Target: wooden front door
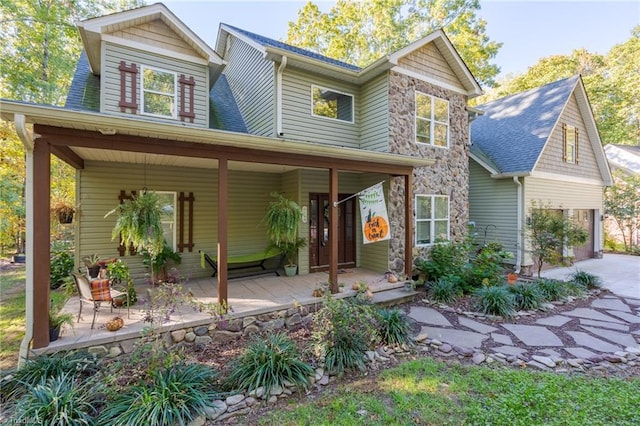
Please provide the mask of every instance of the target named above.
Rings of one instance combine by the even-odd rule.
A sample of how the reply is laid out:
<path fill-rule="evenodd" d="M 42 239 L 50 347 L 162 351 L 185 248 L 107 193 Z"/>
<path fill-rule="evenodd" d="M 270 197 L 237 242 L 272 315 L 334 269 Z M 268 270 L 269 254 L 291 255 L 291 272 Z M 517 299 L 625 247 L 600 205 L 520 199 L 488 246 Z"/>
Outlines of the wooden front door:
<path fill-rule="evenodd" d="M 323 271 L 329 268 L 330 231 L 329 220 L 329 194 L 311 193 L 309 203 L 309 255 L 311 272 Z M 338 229 L 338 267 L 355 267 L 356 241 L 356 228 L 355 224 L 356 216 L 355 210 L 356 206 L 355 197 L 338 204 L 338 216 L 339 220 Z M 339 199 L 346 199 L 348 195 L 340 194 Z"/>
<path fill-rule="evenodd" d="M 576 261 L 593 258 L 594 256 L 594 210 L 574 210 L 574 220 L 584 229 L 588 232 L 589 236 L 587 242 L 583 245 L 574 247 L 574 260 Z"/>

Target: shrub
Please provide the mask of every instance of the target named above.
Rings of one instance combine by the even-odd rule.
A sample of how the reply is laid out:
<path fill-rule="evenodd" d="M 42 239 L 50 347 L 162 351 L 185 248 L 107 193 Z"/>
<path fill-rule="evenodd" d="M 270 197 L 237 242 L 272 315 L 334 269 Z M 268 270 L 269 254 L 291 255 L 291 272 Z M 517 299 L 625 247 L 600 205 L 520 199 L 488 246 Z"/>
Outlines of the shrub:
<path fill-rule="evenodd" d="M 586 288 L 581 284 L 577 282 L 573 281 L 563 282 L 563 288 L 564 286 L 563 293 L 567 296 L 580 297 L 584 296 L 586 292 Z"/>
<path fill-rule="evenodd" d="M 383 309 L 379 311 L 379 332 L 382 342 L 388 345 L 394 346 L 398 346 L 409 343 L 409 339 L 411 331 L 411 327 L 408 319 L 404 313 L 399 309 L 395 308 L 393 309 Z"/>
<path fill-rule="evenodd" d="M 191 421 L 199 415 L 204 415 L 205 409 L 212 406 L 212 401 L 218 397 L 219 393 L 213 389 L 213 384 L 217 377 L 216 372 L 207 366 L 200 364 L 187 364 L 183 362 L 178 362 L 170 367 L 156 370 L 149 380 L 142 380 L 126 388 L 121 392 L 114 395 L 112 400 L 108 401 L 105 408 L 98 417 L 97 425 L 139 425 L 158 426 L 179 424 L 183 425 Z"/>
<path fill-rule="evenodd" d="M 437 302 L 445 304 L 453 304 L 463 292 L 459 286 L 459 278 L 452 276 L 446 276 L 440 278 L 433 282 L 430 282 L 428 288 L 428 294 L 431 299 Z"/>
<path fill-rule="evenodd" d="M 537 278 L 534 282 L 538 287 L 542 293 L 545 300 L 550 301 L 556 301 L 561 299 L 567 295 L 566 287 L 563 281 L 549 278 Z"/>
<path fill-rule="evenodd" d="M 544 299 L 544 297 L 538 286 L 532 283 L 520 282 L 508 287 L 509 290 L 515 297 L 516 310 L 535 310 L 539 308 Z"/>
<path fill-rule="evenodd" d="M 503 266 L 506 260 L 512 257 L 511 253 L 504 250 L 503 246 L 498 243 L 489 243 L 480 248 L 475 256 L 465 268 L 463 276 L 463 290 L 468 292 L 483 285 L 489 285 L 494 286 L 502 283 L 505 269 Z"/>
<path fill-rule="evenodd" d="M 451 275 L 460 275 L 464 266 L 468 261 L 468 245 L 465 243 L 461 243 L 439 240 L 430 248 L 429 259 L 418 258 L 415 262 L 417 270 L 426 275 L 427 280 L 432 281 L 444 276 Z"/>
<path fill-rule="evenodd" d="M 96 412 L 92 399 L 96 392 L 95 387 L 98 383 L 91 381 L 83 381 L 75 380 L 72 373 L 68 372 L 52 377 L 42 376 L 39 382 L 22 397 L 15 405 L 11 424 L 67 425 L 93 425 L 93 416 Z"/>
<path fill-rule="evenodd" d="M 514 316 L 515 312 L 515 296 L 504 286 L 485 286 L 476 290 L 474 294 L 474 302 L 477 309 L 486 314 L 501 316 L 505 318 L 510 318 Z"/>
<path fill-rule="evenodd" d="M 590 273 L 583 271 L 578 270 L 570 276 L 570 280 L 581 285 L 587 289 L 591 289 L 600 288 L 602 284 L 600 277 Z"/>
<path fill-rule="evenodd" d="M 316 355 L 325 361 L 325 366 L 329 371 L 341 373 L 345 370 L 357 368 L 365 369 L 365 353 L 377 339 L 377 325 L 375 309 L 372 305 L 363 303 L 356 303 L 342 299 L 336 300 L 329 295 L 325 300 L 321 309 L 316 312 L 313 323 L 313 336 Z"/>
<path fill-rule="evenodd" d="M 276 387 L 284 387 L 285 383 L 289 382 L 305 389 L 309 388 L 308 378 L 315 372 L 311 366 L 300 359 L 300 354 L 293 340 L 283 333 L 276 333 L 265 336 L 255 336 L 242 355 L 232 362 L 232 371 L 227 380 L 232 388 L 251 391 L 264 386 L 265 395 L 270 395 L 271 390 Z"/>
<path fill-rule="evenodd" d="M 65 279 L 70 276 L 74 266 L 74 260 L 71 252 L 65 247 L 53 246 L 50 261 L 50 288 L 55 289 L 59 288 L 64 283 Z"/>
<path fill-rule="evenodd" d="M 68 352 L 61 352 L 53 354 L 44 354 L 32 359 L 27 359 L 24 365 L 13 374 L 6 382 L 2 383 L 2 399 L 17 399 L 29 390 L 51 378 L 69 374 L 72 376 L 80 376 L 87 377 L 94 376 L 98 371 L 98 367 L 96 362 L 93 357 L 84 352 L 74 351 Z"/>

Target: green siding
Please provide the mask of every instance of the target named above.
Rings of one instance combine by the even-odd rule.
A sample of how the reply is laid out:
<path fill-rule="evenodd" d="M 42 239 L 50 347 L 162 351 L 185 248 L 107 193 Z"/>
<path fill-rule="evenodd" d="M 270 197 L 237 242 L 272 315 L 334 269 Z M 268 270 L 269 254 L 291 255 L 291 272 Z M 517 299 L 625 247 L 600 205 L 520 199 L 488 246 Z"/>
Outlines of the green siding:
<path fill-rule="evenodd" d="M 239 109 L 248 128 L 249 133 L 257 135 L 275 137 L 275 72 L 273 62 L 263 58 L 261 53 L 242 41 L 231 37 L 228 51 L 225 58 L 229 62 L 224 71 Z"/>
<path fill-rule="evenodd" d="M 208 70 L 205 66 L 178 59 L 142 51 L 109 43 L 105 43 L 104 57 L 101 74 L 102 112 L 113 114 L 131 116 L 140 119 L 191 126 L 208 127 L 208 109 L 209 101 Z M 137 76 L 138 80 L 138 113 L 134 115 L 130 112 L 122 113 L 119 106 L 121 77 L 119 69 L 120 61 L 124 61 L 129 65 L 133 62 L 139 66 L 149 66 L 175 72 L 179 78 L 180 74 L 184 74 L 187 78 L 191 76 L 195 79 L 194 96 L 194 107 L 195 119 L 193 124 L 188 121 L 182 122 L 177 114 L 176 119 L 156 117 L 141 114 L 140 93 L 141 83 L 140 72 Z M 179 102 L 180 93 L 178 89 L 176 102 Z"/>
<path fill-rule="evenodd" d="M 361 138 L 360 147 L 363 149 L 386 152 L 389 148 L 389 127 L 388 82 L 387 73 L 364 85 L 362 89 L 361 116 L 362 117 L 360 125 L 361 131 Z"/>

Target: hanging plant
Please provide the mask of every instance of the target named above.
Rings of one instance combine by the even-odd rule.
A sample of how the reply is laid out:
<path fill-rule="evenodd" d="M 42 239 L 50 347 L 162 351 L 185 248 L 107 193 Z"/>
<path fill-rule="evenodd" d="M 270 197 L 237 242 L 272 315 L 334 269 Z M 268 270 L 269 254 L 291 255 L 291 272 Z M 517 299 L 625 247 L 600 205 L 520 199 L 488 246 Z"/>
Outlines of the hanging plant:
<path fill-rule="evenodd" d="M 164 243 L 163 230 L 161 221 L 162 215 L 162 210 L 157 193 L 150 191 L 143 191 L 140 195 L 135 195 L 130 199 L 126 200 L 115 208 L 105 215 L 105 217 L 115 213 L 118 216 L 114 227 L 112 231 L 112 240 L 120 239 L 125 246 L 131 245 L 138 250 L 144 250 L 150 253 L 150 256 L 153 258 L 163 251 Z"/>
<path fill-rule="evenodd" d="M 67 224 L 72 223 L 74 214 L 76 209 L 71 205 L 60 202 L 54 205 L 51 210 L 61 224 Z"/>
<path fill-rule="evenodd" d="M 301 221 L 301 210 L 299 206 L 295 201 L 287 199 L 281 194 L 275 192 L 271 194 L 276 200 L 270 202 L 264 219 L 266 223 L 268 236 L 275 246 L 280 247 L 282 243 L 291 243 L 297 241 L 297 237 L 298 227 Z"/>

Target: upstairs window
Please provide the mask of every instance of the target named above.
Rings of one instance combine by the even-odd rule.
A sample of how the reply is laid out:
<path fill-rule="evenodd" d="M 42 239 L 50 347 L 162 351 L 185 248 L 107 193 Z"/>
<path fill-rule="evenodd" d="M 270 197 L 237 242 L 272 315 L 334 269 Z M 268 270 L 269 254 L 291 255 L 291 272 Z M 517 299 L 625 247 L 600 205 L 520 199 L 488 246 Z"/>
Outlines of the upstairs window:
<path fill-rule="evenodd" d="M 317 86 L 312 86 L 312 115 L 320 117 L 335 119 L 348 122 L 353 124 L 354 110 L 354 104 L 352 95 Z"/>
<path fill-rule="evenodd" d="M 563 123 L 562 127 L 563 139 L 563 161 L 567 163 L 574 164 L 578 164 L 578 130 L 576 127 L 568 125 Z"/>
<path fill-rule="evenodd" d="M 142 67 L 142 92 L 141 99 L 143 107 L 143 113 L 149 115 L 172 118 L 176 118 L 176 91 L 177 87 L 176 74 L 172 72 L 148 67 Z"/>
<path fill-rule="evenodd" d="M 417 91 L 415 95 L 416 111 L 416 124 L 415 126 L 416 142 L 441 147 L 448 147 L 449 133 L 449 101 L 421 93 Z"/>
<path fill-rule="evenodd" d="M 449 200 L 448 196 L 432 195 L 416 195 L 415 241 L 417 246 L 422 246 L 434 244 L 439 239 L 449 240 Z"/>

